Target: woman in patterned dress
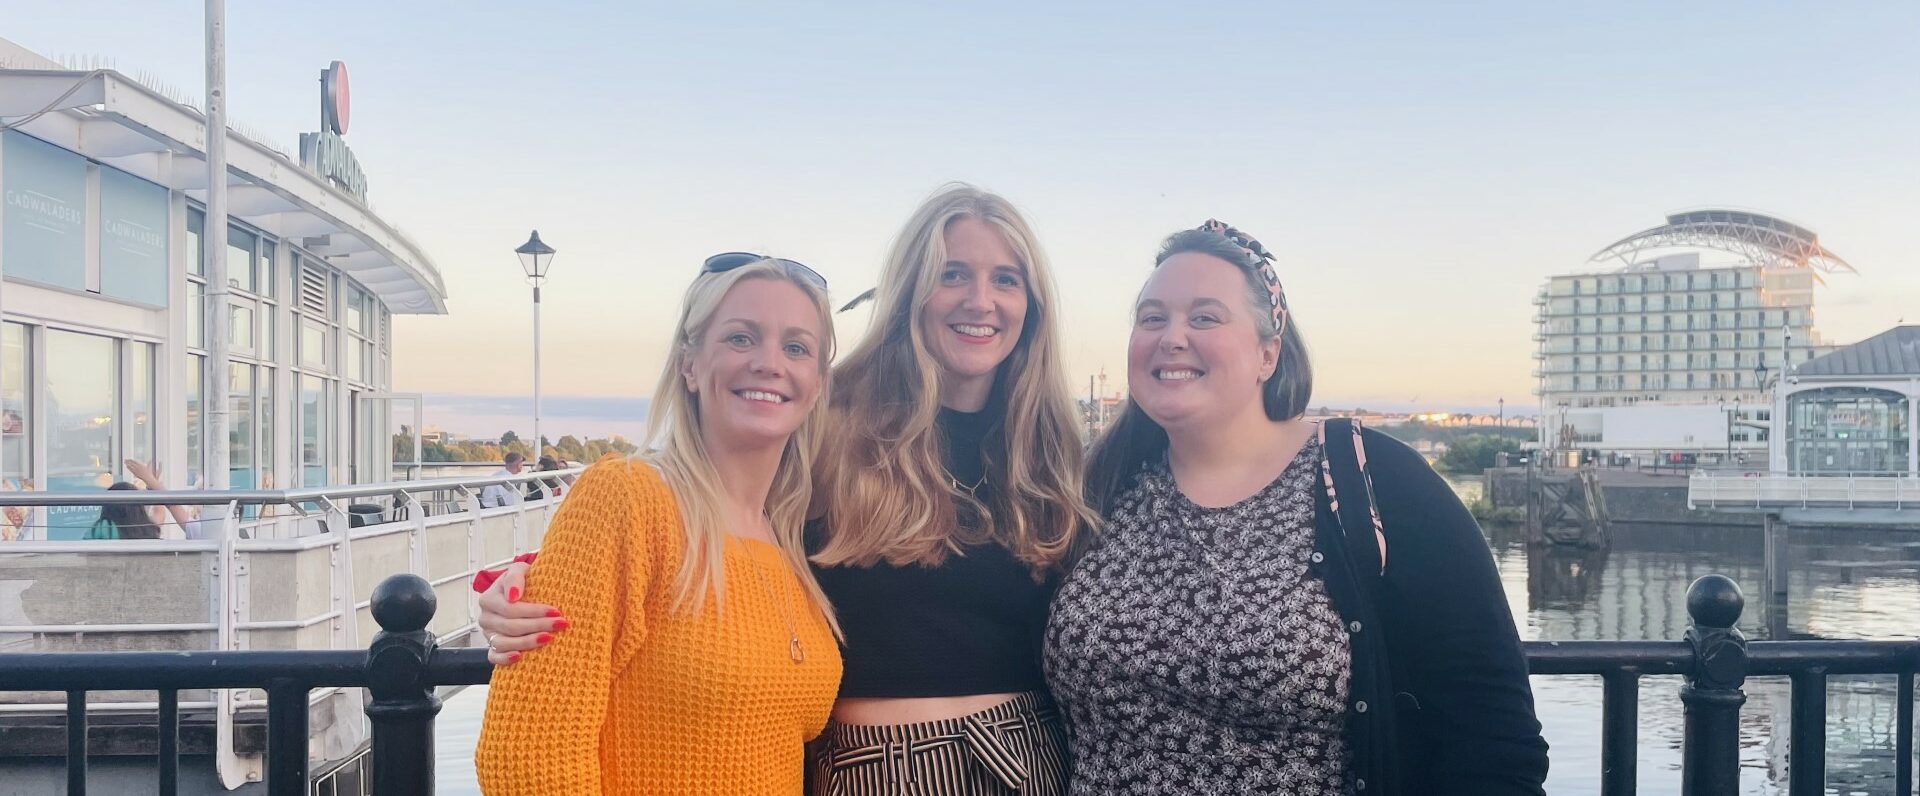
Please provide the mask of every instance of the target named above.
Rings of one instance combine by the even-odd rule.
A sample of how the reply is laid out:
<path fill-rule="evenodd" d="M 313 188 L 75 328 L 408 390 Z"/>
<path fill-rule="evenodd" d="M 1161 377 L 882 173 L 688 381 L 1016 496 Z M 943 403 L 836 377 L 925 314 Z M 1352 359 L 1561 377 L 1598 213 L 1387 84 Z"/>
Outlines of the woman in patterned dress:
<path fill-rule="evenodd" d="M 1234 229 L 1212 221 L 1166 239 L 1137 303 L 1128 353 L 1130 405 L 1092 450 L 1087 496 L 1108 522 L 1079 559 L 1054 600 L 1044 648 L 1049 685 L 1068 716 L 1074 759 L 1072 794 L 1254 793 L 1320 794 L 1540 794 L 1547 761 L 1513 620 L 1479 529 L 1446 484 L 1406 445 L 1341 420 L 1334 434 L 1303 418 L 1312 387 L 1305 349 L 1262 245 Z"/>

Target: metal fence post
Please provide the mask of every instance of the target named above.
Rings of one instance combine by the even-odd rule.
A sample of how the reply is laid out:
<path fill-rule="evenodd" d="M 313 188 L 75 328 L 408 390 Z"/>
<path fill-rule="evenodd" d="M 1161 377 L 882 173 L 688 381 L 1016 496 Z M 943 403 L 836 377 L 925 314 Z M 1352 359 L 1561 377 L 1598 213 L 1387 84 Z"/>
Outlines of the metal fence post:
<path fill-rule="evenodd" d="M 418 575 L 403 573 L 385 578 L 373 592 L 370 611 L 383 630 L 376 635 L 368 651 L 367 676 L 373 699 L 365 710 L 372 723 L 372 795 L 377 796 L 410 796 L 433 793 L 434 773 L 433 723 L 442 705 L 425 679 L 426 665 L 437 645 L 433 634 L 426 629 L 435 612 L 437 599 L 429 583 Z"/>
<path fill-rule="evenodd" d="M 1735 626 L 1745 603 L 1737 584 L 1722 575 L 1707 575 L 1696 580 L 1687 591 L 1687 608 L 1692 623 L 1684 635 L 1693 652 L 1692 667 L 1680 692 L 1685 714 L 1683 749 L 1682 795 L 1687 796 L 1735 796 L 1739 783 L 1739 712 L 1747 697 L 1741 689 L 1747 672 L 1747 641 Z"/>

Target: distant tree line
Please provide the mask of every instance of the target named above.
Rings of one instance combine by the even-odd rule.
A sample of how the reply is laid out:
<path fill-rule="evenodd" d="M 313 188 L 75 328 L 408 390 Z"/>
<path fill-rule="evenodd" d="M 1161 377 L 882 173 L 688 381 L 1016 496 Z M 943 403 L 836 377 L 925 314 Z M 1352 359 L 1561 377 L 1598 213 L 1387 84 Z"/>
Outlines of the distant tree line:
<path fill-rule="evenodd" d="M 464 440 L 445 442 L 425 441 L 420 450 L 420 461 L 431 463 L 456 462 L 501 462 L 508 452 L 517 452 L 531 460 L 537 460 L 529 441 L 509 429 L 499 440 Z M 604 438 L 581 439 L 573 435 L 564 435 L 558 441 L 542 436 L 541 454 L 552 456 L 564 461 L 590 463 L 609 453 L 630 455 L 638 451 L 638 446 L 620 435 Z M 413 437 L 409 431 L 393 436 L 394 462 L 409 462 L 413 460 Z"/>

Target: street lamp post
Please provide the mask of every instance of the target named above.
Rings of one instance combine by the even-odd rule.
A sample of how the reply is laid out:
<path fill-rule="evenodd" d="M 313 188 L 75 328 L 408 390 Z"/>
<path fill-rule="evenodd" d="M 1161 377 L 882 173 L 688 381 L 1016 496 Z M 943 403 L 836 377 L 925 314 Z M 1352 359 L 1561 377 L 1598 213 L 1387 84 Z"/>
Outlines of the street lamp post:
<path fill-rule="evenodd" d="M 556 250 L 542 242 L 536 229 L 526 243 L 515 250 L 528 280 L 533 289 L 533 437 L 532 447 L 535 462 L 542 453 L 542 439 L 540 431 L 541 401 L 540 356 L 540 291 Z"/>

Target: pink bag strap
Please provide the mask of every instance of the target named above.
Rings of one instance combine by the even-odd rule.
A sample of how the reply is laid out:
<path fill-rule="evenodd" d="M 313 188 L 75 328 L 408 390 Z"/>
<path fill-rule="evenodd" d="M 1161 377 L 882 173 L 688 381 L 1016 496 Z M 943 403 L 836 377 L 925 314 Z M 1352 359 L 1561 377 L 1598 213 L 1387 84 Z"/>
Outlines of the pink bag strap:
<path fill-rule="evenodd" d="M 1378 509 L 1366 456 L 1361 421 L 1356 418 L 1340 418 L 1351 431 L 1351 442 L 1360 477 L 1359 481 L 1376 541 L 1381 575 L 1385 574 L 1387 560 L 1387 542 L 1382 521 Z M 1331 457 L 1327 455 L 1329 444 L 1327 436 L 1327 426 L 1331 421 L 1324 421 L 1318 424 L 1317 433 L 1322 450 L 1321 459 L 1323 480 L 1335 518 L 1340 518 L 1340 503 L 1335 481 Z"/>

